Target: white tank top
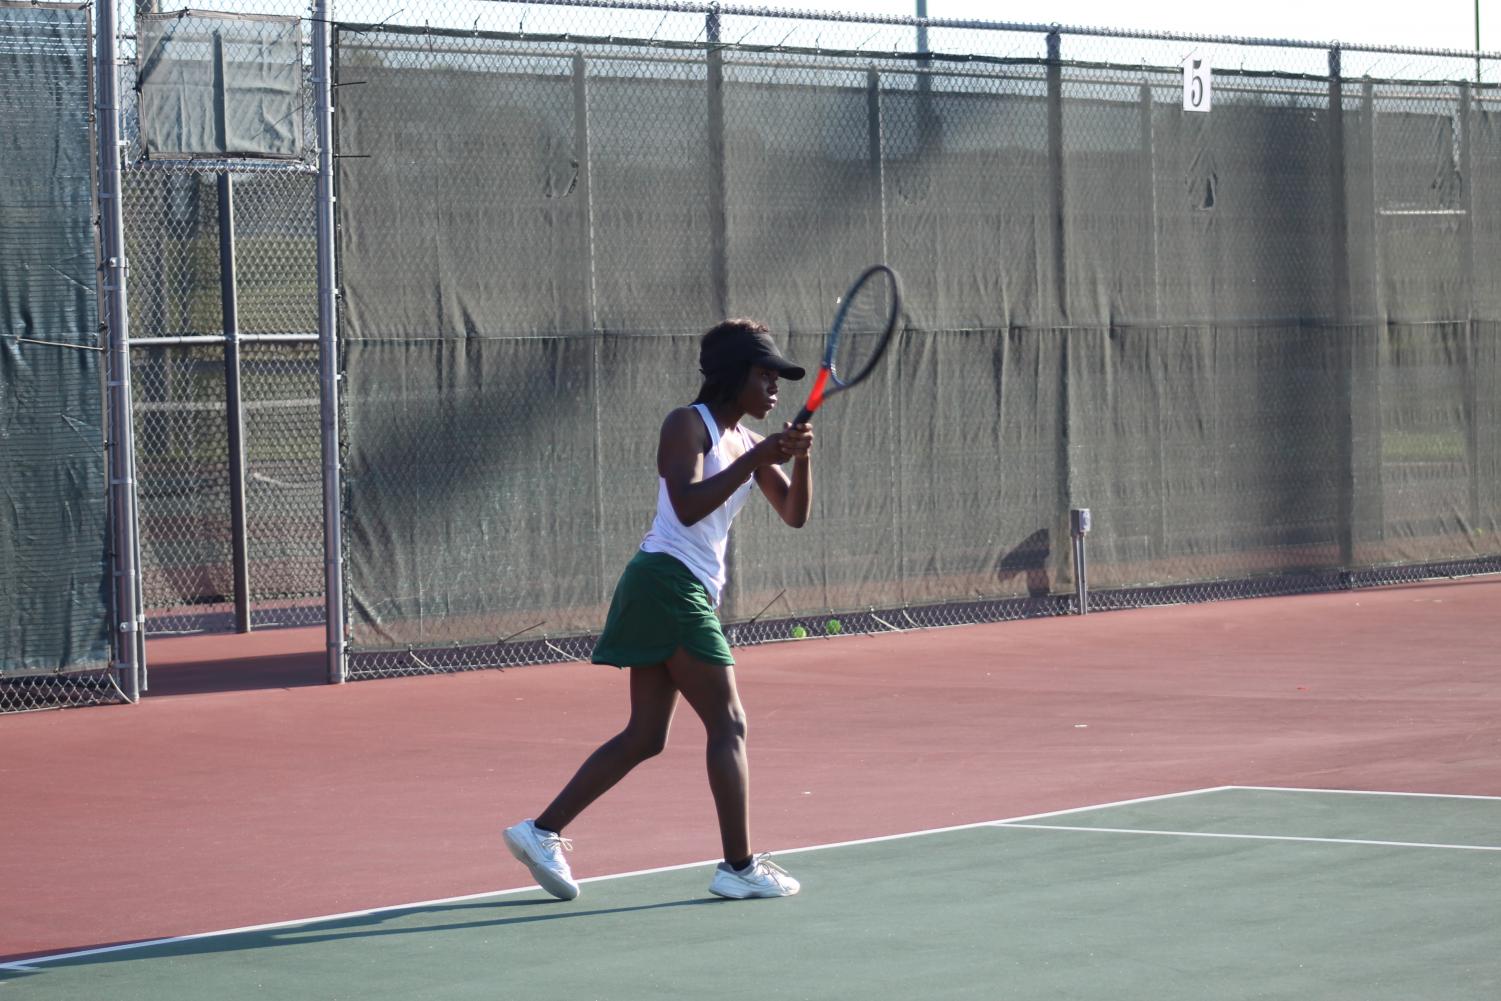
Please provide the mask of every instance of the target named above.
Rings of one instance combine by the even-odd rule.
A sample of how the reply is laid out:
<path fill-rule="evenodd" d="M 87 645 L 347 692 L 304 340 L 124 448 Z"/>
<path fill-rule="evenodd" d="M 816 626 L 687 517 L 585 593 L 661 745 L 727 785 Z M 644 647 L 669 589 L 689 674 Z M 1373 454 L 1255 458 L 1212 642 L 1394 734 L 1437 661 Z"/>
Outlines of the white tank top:
<path fill-rule="evenodd" d="M 726 578 L 725 556 L 731 523 L 748 498 L 755 477 L 741 486 L 720 506 L 691 526 L 683 525 L 672 506 L 664 478 L 659 477 L 658 501 L 654 521 L 640 548 L 647 552 L 668 554 L 679 560 L 705 585 L 714 606 L 718 606 Z M 708 429 L 711 445 L 703 460 L 703 478 L 707 479 L 730 465 L 736 456 L 753 447 L 750 435 L 738 424 L 723 438 L 706 404 L 693 404 Z M 728 444 L 738 438 L 739 450 L 732 451 Z"/>

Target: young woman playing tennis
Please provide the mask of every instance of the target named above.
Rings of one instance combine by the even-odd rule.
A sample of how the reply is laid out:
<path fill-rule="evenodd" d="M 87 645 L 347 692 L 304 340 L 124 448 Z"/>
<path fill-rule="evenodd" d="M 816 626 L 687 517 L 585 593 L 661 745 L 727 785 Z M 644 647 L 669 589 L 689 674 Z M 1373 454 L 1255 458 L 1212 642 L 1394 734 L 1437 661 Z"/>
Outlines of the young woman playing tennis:
<path fill-rule="evenodd" d="M 731 522 L 748 497 L 753 479 L 787 525 L 800 528 L 808 518 L 811 501 L 811 427 L 790 425 L 764 438 L 740 426 L 742 417 L 765 418 L 777 403 L 778 378 L 801 379 L 806 371 L 782 356 L 765 326 L 748 320 L 730 320 L 713 327 L 701 339 L 700 368 L 704 381 L 695 403 L 669 412 L 661 428 L 657 455 L 658 501 L 654 523 L 618 583 L 592 662 L 630 668 L 630 717 L 624 729 L 593 752 L 544 812 L 505 830 L 506 845 L 545 890 L 565 900 L 580 893 L 563 853 L 572 844 L 561 833 L 581 812 L 640 763 L 664 750 L 679 693 L 706 725 L 708 778 L 717 812 L 724 856 L 708 889 L 729 898 L 790 896 L 800 884 L 763 854 L 753 855 L 749 841 L 746 718 L 737 692 L 731 652 L 714 611 L 725 583 L 725 550 Z M 792 460 L 790 478 L 781 465 Z"/>

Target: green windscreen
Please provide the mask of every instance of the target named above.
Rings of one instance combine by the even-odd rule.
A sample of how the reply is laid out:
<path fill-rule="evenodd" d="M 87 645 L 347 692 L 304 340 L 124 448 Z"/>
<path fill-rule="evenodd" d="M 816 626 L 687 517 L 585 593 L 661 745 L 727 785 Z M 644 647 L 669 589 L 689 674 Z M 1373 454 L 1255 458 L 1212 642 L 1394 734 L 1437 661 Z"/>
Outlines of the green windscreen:
<path fill-rule="evenodd" d="M 90 124 L 90 28 L 88 7 L 0 4 L 0 154 L 5 166 L 0 188 L 0 471 L 0 675 L 46 674 L 108 661 L 107 493 L 101 339 L 98 329 Z"/>
<path fill-rule="evenodd" d="M 1334 83 L 1324 78 L 1228 71 L 1217 78 L 1213 114 L 1184 112 L 1178 67 L 1050 65 L 1040 59 L 911 61 L 865 53 L 773 53 L 600 39 L 544 39 L 364 26 L 339 32 L 338 166 L 351 648 L 393 650 L 597 630 L 617 574 L 649 525 L 657 493 L 653 456 L 661 418 L 696 391 L 696 336 L 726 314 L 764 319 L 795 361 L 815 365 L 838 295 L 864 266 L 883 260 L 905 275 L 907 326 L 876 376 L 818 415 L 813 520 L 794 533 L 755 497 L 736 523 L 723 615 L 729 621 L 1044 596 L 1072 591 L 1068 509 L 1091 508 L 1090 586 L 1110 591 L 1294 576 L 1501 556 L 1496 419 L 1501 288 L 1487 252 L 1501 249 L 1501 188 L 1494 116 L 1458 83 Z M 781 406 L 762 432 L 795 413 L 807 385 L 783 384 Z"/>

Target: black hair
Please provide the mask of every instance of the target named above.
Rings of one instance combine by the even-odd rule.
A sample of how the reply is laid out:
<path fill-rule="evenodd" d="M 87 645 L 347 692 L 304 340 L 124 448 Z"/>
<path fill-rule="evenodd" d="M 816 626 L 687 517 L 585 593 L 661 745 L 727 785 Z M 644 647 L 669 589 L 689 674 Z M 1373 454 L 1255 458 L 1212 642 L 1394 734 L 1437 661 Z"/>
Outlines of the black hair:
<path fill-rule="evenodd" d="M 700 366 L 704 381 L 693 403 L 712 406 L 731 402 L 738 397 L 746 382 L 753 364 L 750 360 L 739 360 L 732 357 L 721 362 L 714 355 L 715 348 L 739 335 L 765 333 L 769 330 L 765 325 L 750 319 L 738 318 L 723 321 L 706 332 L 701 339 Z"/>
<path fill-rule="evenodd" d="M 750 360 L 717 371 L 712 375 L 706 375 L 697 396 L 692 403 L 712 406 L 732 402 L 737 398 L 744 387 L 752 367 Z"/>

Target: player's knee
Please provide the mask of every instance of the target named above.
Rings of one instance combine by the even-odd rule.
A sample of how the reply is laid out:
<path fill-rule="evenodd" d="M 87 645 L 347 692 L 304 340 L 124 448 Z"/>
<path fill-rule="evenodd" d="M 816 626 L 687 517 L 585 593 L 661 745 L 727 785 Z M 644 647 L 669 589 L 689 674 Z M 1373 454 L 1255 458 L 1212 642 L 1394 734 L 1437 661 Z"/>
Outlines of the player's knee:
<path fill-rule="evenodd" d="M 643 761 L 659 755 L 664 751 L 667 745 L 668 735 L 664 732 L 634 732 L 628 731 L 624 736 L 627 751 L 634 760 Z"/>
<path fill-rule="evenodd" d="M 727 713 L 715 726 L 712 738 L 732 743 L 744 743 L 748 735 L 748 721 L 743 711 L 738 708 Z"/>

